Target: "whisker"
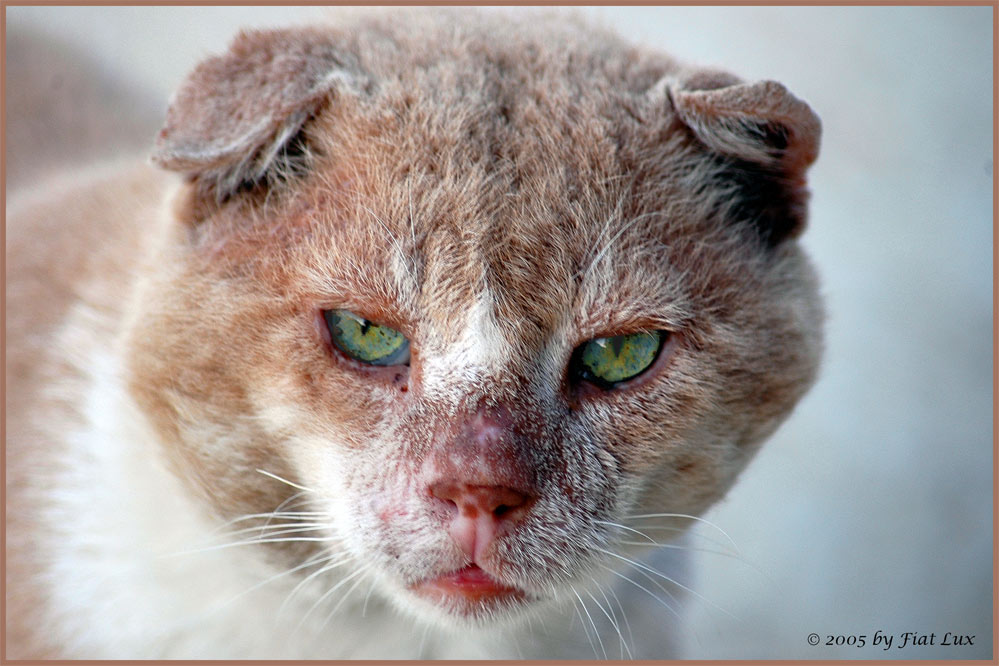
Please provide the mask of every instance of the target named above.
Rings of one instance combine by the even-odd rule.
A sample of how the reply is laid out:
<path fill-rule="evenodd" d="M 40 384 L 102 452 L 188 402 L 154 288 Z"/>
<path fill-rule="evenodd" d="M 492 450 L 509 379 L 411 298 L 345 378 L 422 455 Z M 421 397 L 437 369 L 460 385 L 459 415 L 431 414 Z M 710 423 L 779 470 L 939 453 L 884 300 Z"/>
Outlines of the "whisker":
<path fill-rule="evenodd" d="M 274 515 L 278 514 L 287 506 L 292 506 L 296 503 L 305 498 L 305 492 L 303 491 L 290 496 L 282 502 L 281 502 L 269 518 L 265 521 L 264 526 L 270 525 Z"/>
<path fill-rule="evenodd" d="M 215 527 L 213 531 L 217 531 L 238 523 L 259 519 L 265 519 L 273 517 L 292 519 L 298 519 L 308 517 L 315 517 L 328 516 L 327 512 L 290 512 L 284 511 L 282 512 L 273 512 L 249 514 L 242 515 L 232 519 Z"/>
<path fill-rule="evenodd" d="M 324 593 L 316 601 L 303 616 L 298 624 L 291 634 L 295 634 L 300 630 L 311 613 L 324 601 L 329 597 L 338 589 L 344 585 L 352 579 L 365 572 L 367 568 L 362 568 L 357 570 L 343 578 Z M 329 568 L 332 569 L 344 562 L 341 562 L 336 565 Z"/>
<path fill-rule="evenodd" d="M 573 601 L 573 605 L 575 612 L 573 620 L 577 617 L 579 618 L 581 627 L 589 642 L 595 658 L 599 657 L 596 646 L 580 610 L 580 605 L 582 604 L 582 600 L 576 592 L 575 589 L 569 586 L 576 598 Z M 570 624 L 570 629 L 573 627 Z"/>
<path fill-rule="evenodd" d="M 575 589 L 571 589 L 579 601 L 581 606 L 589 621 L 601 651 L 604 661 L 608 658 L 597 627 L 583 600 Z"/>
<path fill-rule="evenodd" d="M 599 520 L 594 520 L 595 523 L 612 527 L 628 531 L 639 535 L 647 539 L 650 544 L 655 545 L 661 545 L 654 539 L 648 535 L 634 528 L 626 526 L 622 524 L 614 522 Z"/>
<path fill-rule="evenodd" d="M 672 591 L 665 586 L 662 582 L 646 572 L 639 569 L 635 571 L 641 575 L 661 591 L 673 602 L 678 606 L 682 608 L 682 601 L 675 596 Z"/>
<path fill-rule="evenodd" d="M 242 535 L 256 533 L 263 537 L 273 537 L 279 535 L 322 530 L 329 527 L 329 523 L 303 523 L 290 522 L 266 526 L 244 528 L 218 536 L 227 538 L 238 537 Z"/>
<path fill-rule="evenodd" d="M 684 527 L 663 526 L 649 525 L 636 525 L 635 527 L 642 530 L 655 531 L 665 531 L 681 533 L 687 536 L 704 542 L 709 545 L 714 546 L 720 549 L 718 552 L 730 552 L 733 557 L 742 557 L 741 552 L 731 547 L 729 543 L 721 539 L 717 539 L 696 529 Z M 658 545 L 665 546 L 669 544 L 662 543 Z"/>
<path fill-rule="evenodd" d="M 431 624 L 427 623 L 422 634 L 418 650 L 418 659 L 425 659 L 427 658 L 424 652 L 425 645 L 427 637 L 431 628 Z"/>
<path fill-rule="evenodd" d="M 622 540 L 618 542 L 623 545 L 650 546 L 716 555 L 733 559 L 747 566 L 772 582 L 774 578 L 763 569 L 736 550 L 729 549 L 726 544 L 702 534 L 696 534 L 696 536 L 725 550 L 721 550 L 696 546 L 690 546 L 683 544 L 664 543 L 652 541 L 645 542 L 641 541 Z M 648 535 L 637 531 L 625 526 L 612 523 L 604 523 L 609 525 L 613 525 L 629 531 L 639 533 L 647 539 L 652 539 Z M 662 527 L 661 529 L 682 529 Z"/>
<path fill-rule="evenodd" d="M 655 513 L 651 514 L 630 515 L 625 517 L 626 520 L 634 520 L 658 518 L 680 518 L 692 520 L 706 525 L 718 531 L 729 541 L 736 552 L 740 550 L 732 538 L 723 528 L 708 520 L 700 517 L 687 514 L 667 513 Z"/>
<path fill-rule="evenodd" d="M 639 546 L 646 545 L 672 549 L 705 552 L 720 554 L 742 559 L 741 555 L 736 551 L 731 553 L 726 551 L 718 551 L 679 544 L 667 543 L 660 542 L 644 532 L 636 528 L 613 522 L 596 520 L 596 523 L 605 525 L 637 534 L 647 540 L 646 542 L 622 540 L 618 542 L 625 545 L 635 545 Z M 680 531 L 687 532 L 686 528 L 663 527 L 642 528 L 645 529 L 659 529 Z M 703 535 L 697 535 L 711 543 L 724 547 L 720 542 L 707 538 Z"/>
<path fill-rule="evenodd" d="M 727 611 L 697 592 L 660 572 L 646 565 L 608 550 L 598 547 L 596 550 L 621 560 L 636 568 L 662 578 L 668 582 L 680 588 L 734 619 L 738 619 L 734 615 Z"/>
<path fill-rule="evenodd" d="M 333 617 L 343 605 L 349 597 L 352 592 L 365 580 L 361 577 L 341 596 L 340 600 L 330 613 L 326 617 L 323 622 L 323 626 L 327 625 Z M 372 568 L 369 566 L 365 566 L 358 570 L 356 574 L 366 574 Z M 344 582 L 350 578 L 349 576 Z"/>
<path fill-rule="evenodd" d="M 617 612 L 606 592 L 601 586 L 597 588 L 607 605 L 607 608 L 613 616 L 616 629 L 623 647 L 621 658 L 624 659 L 626 650 L 629 659 L 633 659 L 632 648 L 633 642 L 629 643 L 625 641 L 620 630 L 620 623 L 617 618 L 618 618 Z M 622 615 L 621 620 L 628 622 L 624 611 L 618 603 Z M 631 637 L 630 627 L 629 629 L 629 637 Z"/>
<path fill-rule="evenodd" d="M 518 660 L 524 660 L 524 656 L 522 651 L 520 639 L 518 633 L 514 632 L 512 635 L 517 655 Z"/>
<path fill-rule="evenodd" d="M 690 530 L 686 528 L 667 526 L 629 526 L 618 523 L 606 521 L 596 520 L 596 523 L 627 531 L 638 535 L 647 540 L 647 545 L 652 545 L 660 547 L 684 549 L 691 549 L 689 547 L 682 545 L 660 542 L 642 530 L 661 530 L 681 532 L 691 534 Z M 709 538 L 702 534 L 695 535 L 715 545 L 724 546 L 720 542 Z M 643 542 L 622 541 L 620 542 L 632 545 L 643 545 Z M 734 554 L 738 555 L 737 549 L 733 548 Z"/>
<path fill-rule="evenodd" d="M 684 551 L 706 553 L 727 557 L 749 564 L 745 559 L 734 553 L 708 548 L 704 548 L 693 546 L 687 546 L 678 544 L 662 543 L 653 543 L 642 541 L 636 541 L 622 540 L 618 542 L 623 545 L 646 546 L 653 546 L 658 548 L 682 550 Z"/>
<path fill-rule="evenodd" d="M 183 555 L 188 555 L 209 552 L 231 548 L 257 544 L 280 543 L 315 542 L 321 542 L 326 543 L 338 540 L 330 535 L 325 537 L 293 537 L 254 539 L 243 540 L 199 548 L 194 548 L 185 550 L 177 551 L 160 556 L 163 557 L 171 557 Z"/>
<path fill-rule="evenodd" d="M 634 646 L 634 637 L 627 616 L 627 614 L 621 602 L 613 588 L 608 586 L 607 591 L 611 594 L 621 613 L 629 638 L 629 643 Z M 604 594 L 604 595 L 606 599 L 606 594 Z"/>
<path fill-rule="evenodd" d="M 366 616 L 366 609 L 370 598 L 376 586 L 377 582 L 376 578 L 372 577 L 371 584 L 367 593 L 365 597 L 362 609 L 362 618 Z"/>
<path fill-rule="evenodd" d="M 297 489 L 307 492 L 315 492 L 308 488 L 283 478 L 275 474 L 258 468 L 255 471 Z"/>
<path fill-rule="evenodd" d="M 624 651 L 627 650 L 630 659 L 631 657 L 631 653 L 630 648 L 626 645 L 618 623 L 599 602 L 593 595 L 591 592 L 587 591 L 587 595 L 592 599 L 599 609 L 608 619 L 618 635 L 622 650 L 622 660 L 624 657 Z"/>
<path fill-rule="evenodd" d="M 545 620 L 543 615 L 539 615 L 535 617 L 539 622 L 541 626 L 541 630 L 544 635 L 549 635 L 547 627 Z"/>
<path fill-rule="evenodd" d="M 679 619 L 682 619 L 679 613 L 665 601 L 649 589 L 625 575 L 609 567 L 605 567 L 613 574 L 621 578 L 645 592 L 654 600 Z"/>
<path fill-rule="evenodd" d="M 313 579 L 321 575 L 341 566 L 350 560 L 349 556 L 340 556 L 340 557 L 331 563 L 327 563 L 320 569 L 312 573 L 297 583 L 295 587 L 289 592 L 279 608 L 277 613 L 278 617 L 282 616 L 286 608 L 294 596 Z M 330 554 L 326 561 L 329 562 L 338 556 L 334 554 Z"/>
<path fill-rule="evenodd" d="M 308 559 L 304 562 L 292 568 L 281 572 L 255 584 L 249 588 L 231 598 L 222 605 L 227 605 L 233 602 L 247 594 L 264 586 L 278 579 L 306 568 L 318 565 L 332 558 L 333 554 L 321 553 Z"/>

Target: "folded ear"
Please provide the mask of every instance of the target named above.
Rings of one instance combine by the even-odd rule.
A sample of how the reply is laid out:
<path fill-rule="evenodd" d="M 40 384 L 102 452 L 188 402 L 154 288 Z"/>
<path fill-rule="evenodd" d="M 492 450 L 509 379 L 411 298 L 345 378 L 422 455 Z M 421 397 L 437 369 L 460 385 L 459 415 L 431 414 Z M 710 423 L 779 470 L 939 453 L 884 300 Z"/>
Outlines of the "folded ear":
<path fill-rule="evenodd" d="M 789 93 L 783 85 L 774 81 L 742 83 L 730 75 L 715 72 L 703 71 L 685 79 L 671 82 L 668 91 L 676 114 L 704 146 L 722 158 L 721 181 L 734 189 L 729 214 L 754 224 L 767 245 L 774 246 L 786 237 L 795 236 L 803 230 L 807 215 L 807 194 L 805 173 L 818 154 L 821 131 L 820 120 L 809 106 Z"/>
<path fill-rule="evenodd" d="M 242 32 L 234 41 L 226 54 L 205 60 L 192 72 L 172 100 L 152 158 L 160 167 L 184 173 L 199 186 L 200 195 L 223 201 L 243 187 L 253 186 L 274 176 L 284 178 L 300 169 L 308 151 L 300 133 L 307 120 L 336 92 L 357 92 L 367 84 L 350 57 L 336 49 L 325 32 L 308 29 Z"/>

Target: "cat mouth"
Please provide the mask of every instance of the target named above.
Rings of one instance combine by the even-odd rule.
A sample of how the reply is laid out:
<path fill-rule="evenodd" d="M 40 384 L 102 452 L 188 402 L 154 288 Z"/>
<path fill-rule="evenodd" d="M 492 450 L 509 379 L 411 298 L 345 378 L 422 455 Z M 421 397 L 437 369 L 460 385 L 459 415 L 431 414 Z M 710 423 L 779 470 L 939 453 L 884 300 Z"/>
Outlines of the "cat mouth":
<path fill-rule="evenodd" d="M 471 616 L 524 600 L 527 596 L 523 591 L 505 584 L 495 578 L 474 563 L 461 569 L 430 579 L 416 583 L 410 589 L 419 596 L 446 607 L 459 614 Z"/>

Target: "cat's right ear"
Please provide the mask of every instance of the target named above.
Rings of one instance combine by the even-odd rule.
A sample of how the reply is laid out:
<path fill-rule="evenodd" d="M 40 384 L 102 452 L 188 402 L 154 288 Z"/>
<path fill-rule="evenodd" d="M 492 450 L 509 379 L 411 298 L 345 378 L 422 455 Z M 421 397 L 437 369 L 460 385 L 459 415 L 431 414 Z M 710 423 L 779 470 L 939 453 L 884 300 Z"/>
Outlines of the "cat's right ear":
<path fill-rule="evenodd" d="M 306 29 L 240 32 L 225 54 L 205 60 L 191 73 L 171 101 L 164 126 L 158 135 L 152 160 L 161 167 L 184 174 L 193 187 L 193 194 L 202 204 L 198 209 L 220 204 L 240 191 L 285 180 L 307 167 L 309 145 L 303 128 L 320 107 L 337 96 L 359 94 L 369 83 L 349 54 L 339 51 L 323 31 Z"/>

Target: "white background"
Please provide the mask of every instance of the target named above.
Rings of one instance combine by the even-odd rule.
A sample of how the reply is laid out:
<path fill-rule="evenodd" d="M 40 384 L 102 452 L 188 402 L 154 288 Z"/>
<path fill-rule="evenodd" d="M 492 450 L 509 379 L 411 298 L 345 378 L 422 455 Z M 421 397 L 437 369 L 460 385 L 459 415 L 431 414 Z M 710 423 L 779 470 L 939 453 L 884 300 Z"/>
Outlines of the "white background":
<path fill-rule="evenodd" d="M 992 645 L 992 185 L 992 7 L 672 8 L 589 8 L 580 10 L 633 39 L 690 61 L 721 66 L 749 79 L 779 79 L 820 114 L 824 127 L 822 153 L 810 176 L 813 193 L 810 228 L 802 240 L 821 271 L 828 308 L 827 351 L 820 381 L 725 499 L 706 516 L 734 538 L 743 559 L 702 554 L 690 586 L 708 601 L 688 600 L 687 656 L 705 658 L 989 658 Z M 34 26 L 73 43 L 96 58 L 104 70 L 164 101 L 198 59 L 222 49 L 237 27 L 281 25 L 315 19 L 326 11 L 318 8 L 148 7 L 9 7 L 7 31 Z M 876 630 L 898 637 L 903 632 L 934 633 L 937 646 L 885 651 L 869 646 Z M 868 648 L 808 646 L 808 633 L 867 636 Z M 974 647 L 947 648 L 938 645 L 946 632 L 976 635 Z"/>

